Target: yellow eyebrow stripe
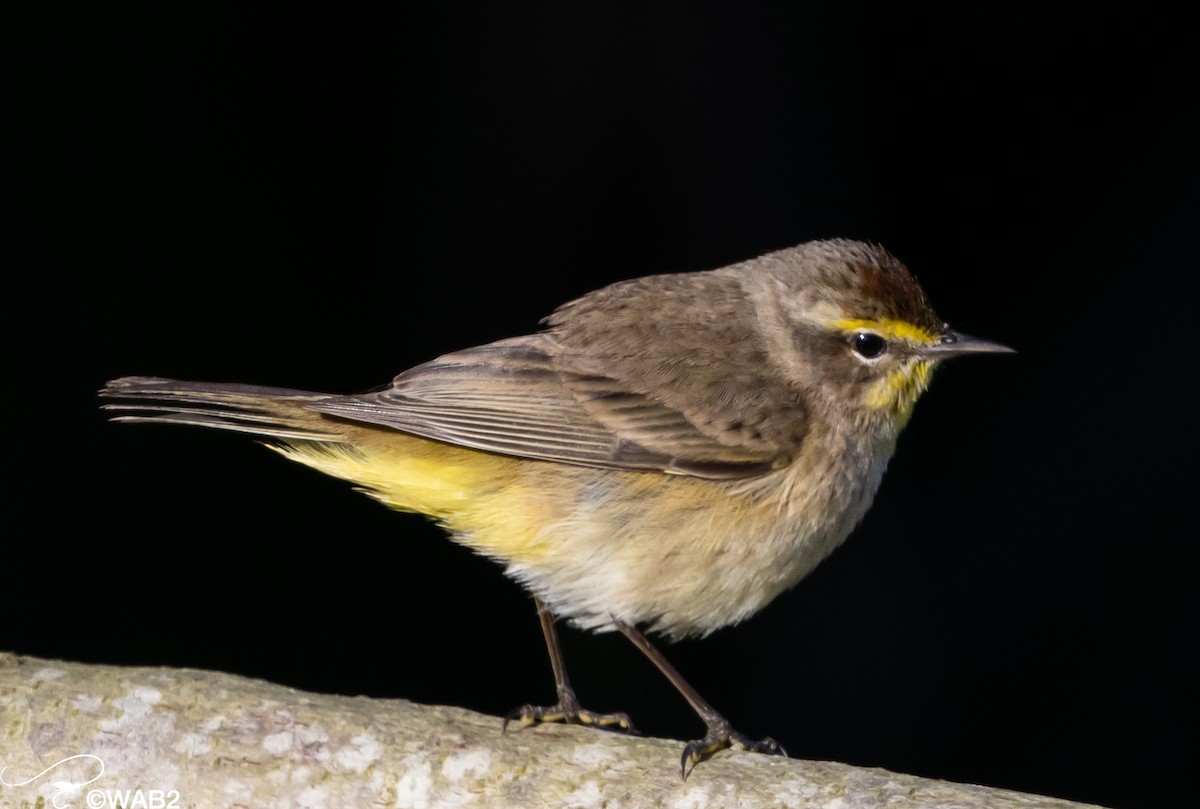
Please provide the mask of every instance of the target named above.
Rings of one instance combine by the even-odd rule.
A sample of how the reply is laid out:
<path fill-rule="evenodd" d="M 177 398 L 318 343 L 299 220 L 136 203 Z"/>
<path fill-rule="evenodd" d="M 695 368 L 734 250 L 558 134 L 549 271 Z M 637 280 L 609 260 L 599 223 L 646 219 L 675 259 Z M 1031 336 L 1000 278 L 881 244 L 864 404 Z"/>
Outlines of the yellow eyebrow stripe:
<path fill-rule="evenodd" d="M 854 319 L 844 319 L 831 322 L 831 327 L 850 334 L 863 331 L 872 332 L 890 340 L 898 339 L 925 344 L 932 344 L 938 342 L 940 334 L 933 333 L 906 321 L 888 318 L 880 320 Z"/>

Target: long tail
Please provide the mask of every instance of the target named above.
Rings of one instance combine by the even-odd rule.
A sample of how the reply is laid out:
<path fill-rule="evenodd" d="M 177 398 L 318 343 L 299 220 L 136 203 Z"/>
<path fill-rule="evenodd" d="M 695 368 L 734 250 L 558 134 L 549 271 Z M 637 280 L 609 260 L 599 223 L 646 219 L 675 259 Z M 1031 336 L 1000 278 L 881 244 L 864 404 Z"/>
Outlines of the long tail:
<path fill-rule="evenodd" d="M 184 424 L 241 432 L 285 440 L 341 442 L 346 440 L 345 424 L 308 408 L 308 404 L 337 397 L 333 395 L 286 389 L 226 383 L 193 382 L 151 377 L 124 377 L 108 382 L 99 392 L 100 397 L 116 401 L 102 405 L 103 409 L 119 413 L 112 420 L 124 422 L 150 422 Z"/>

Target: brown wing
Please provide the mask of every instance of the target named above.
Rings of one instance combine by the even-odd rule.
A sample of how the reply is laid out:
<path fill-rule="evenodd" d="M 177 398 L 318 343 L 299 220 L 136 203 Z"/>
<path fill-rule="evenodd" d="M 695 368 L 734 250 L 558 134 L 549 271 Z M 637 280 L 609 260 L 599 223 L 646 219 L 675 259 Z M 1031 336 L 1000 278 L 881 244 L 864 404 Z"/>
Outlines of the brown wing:
<path fill-rule="evenodd" d="M 555 340 L 556 366 L 593 417 L 610 426 L 619 422 L 606 395 L 593 396 L 593 391 L 611 383 L 613 396 L 630 390 L 677 414 L 698 436 L 731 452 L 783 462 L 797 453 L 810 423 L 804 394 L 777 364 L 796 363 L 797 357 L 769 357 L 759 314 L 742 284 L 743 276 L 760 274 L 760 268 L 749 263 L 709 272 L 652 276 L 625 281 L 596 291 L 561 307 L 547 320 Z M 648 437 L 648 447 L 657 448 L 656 439 L 678 440 L 673 435 L 656 432 Z"/>
<path fill-rule="evenodd" d="M 571 358 L 563 356 L 551 333 L 510 339 L 450 354 L 400 374 L 387 389 L 375 393 L 327 399 L 309 404 L 309 408 L 328 415 L 388 427 L 456 445 L 526 458 L 598 467 L 656 471 L 722 479 L 752 476 L 771 469 L 778 453 L 729 443 L 699 430 L 683 414 L 623 385 L 619 380 L 584 370 L 573 372 Z"/>

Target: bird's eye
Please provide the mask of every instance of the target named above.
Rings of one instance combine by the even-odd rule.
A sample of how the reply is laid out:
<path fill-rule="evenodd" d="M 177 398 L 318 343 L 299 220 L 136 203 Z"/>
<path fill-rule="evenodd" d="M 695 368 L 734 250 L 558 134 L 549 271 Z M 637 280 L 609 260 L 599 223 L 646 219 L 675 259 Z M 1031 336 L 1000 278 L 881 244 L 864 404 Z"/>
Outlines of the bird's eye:
<path fill-rule="evenodd" d="M 885 339 L 876 334 L 865 332 L 854 334 L 852 345 L 855 352 L 865 359 L 876 359 L 887 351 L 887 343 Z"/>

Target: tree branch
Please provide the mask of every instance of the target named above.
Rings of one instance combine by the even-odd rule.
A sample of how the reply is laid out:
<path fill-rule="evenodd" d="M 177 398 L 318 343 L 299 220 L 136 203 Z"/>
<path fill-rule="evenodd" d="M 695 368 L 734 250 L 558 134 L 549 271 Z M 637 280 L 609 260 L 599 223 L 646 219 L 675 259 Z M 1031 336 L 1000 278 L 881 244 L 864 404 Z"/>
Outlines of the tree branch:
<path fill-rule="evenodd" d="M 161 794 L 164 807 L 450 807 L 576 806 L 630 809 L 654 806 L 820 807 L 845 806 L 1077 809 L 1081 804 L 981 787 L 956 784 L 833 763 L 802 761 L 737 752 L 723 753 L 699 766 L 685 784 L 679 774 L 680 741 L 632 737 L 579 727 L 547 726 L 501 734 L 499 719 L 452 707 L 419 705 L 404 701 L 308 693 L 257 680 L 217 672 L 183 669 L 118 667 L 43 660 L 0 653 L 0 806 L 48 806 L 103 807 L 101 800 L 126 791 L 124 805 L 153 807 L 154 794 Z"/>

